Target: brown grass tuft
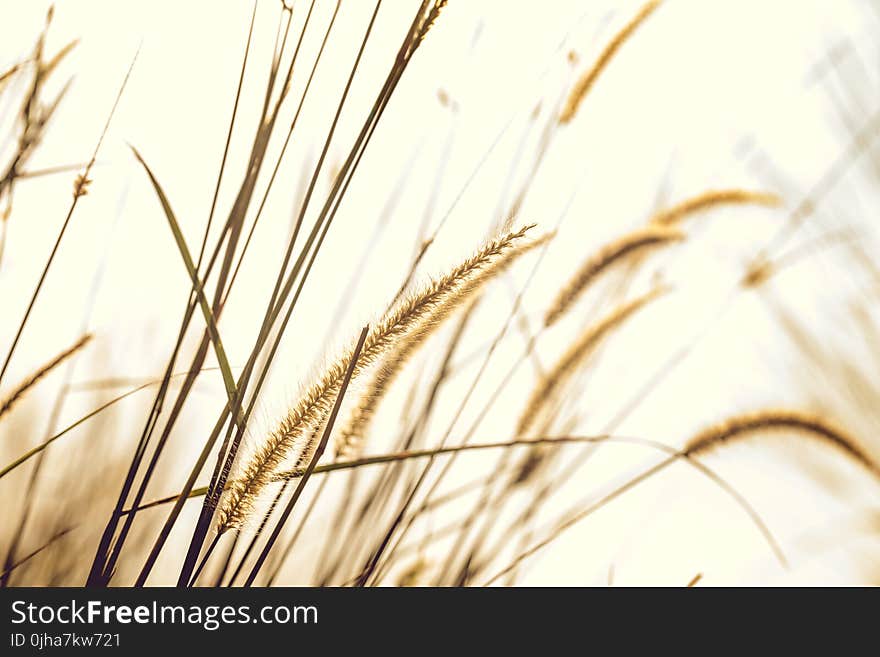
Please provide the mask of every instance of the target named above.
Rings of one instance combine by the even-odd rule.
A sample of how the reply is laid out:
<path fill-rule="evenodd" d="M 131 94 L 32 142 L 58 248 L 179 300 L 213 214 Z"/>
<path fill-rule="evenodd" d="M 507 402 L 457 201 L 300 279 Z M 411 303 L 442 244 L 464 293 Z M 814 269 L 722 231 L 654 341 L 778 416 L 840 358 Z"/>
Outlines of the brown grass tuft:
<path fill-rule="evenodd" d="M 599 276 L 610 267 L 629 255 L 643 252 L 651 248 L 682 240 L 684 236 L 681 232 L 664 226 L 648 226 L 634 231 L 603 247 L 585 262 L 570 280 L 560 291 L 545 315 L 544 322 L 545 327 L 552 326 L 574 303 Z"/>
<path fill-rule="evenodd" d="M 433 27 L 446 5 L 448 0 L 436 0 L 431 8 L 426 15 L 418 30 L 418 38 L 417 45 L 419 45 L 426 37 L 428 33 Z"/>
<path fill-rule="evenodd" d="M 630 37 L 634 32 L 654 11 L 660 4 L 662 0 L 650 0 L 640 10 L 614 37 L 604 49 L 591 68 L 580 77 L 568 97 L 558 119 L 559 123 L 564 124 L 569 123 L 575 116 L 581 104 L 586 97 L 600 75 L 620 48 Z"/>
<path fill-rule="evenodd" d="M 771 193 L 741 189 L 724 189 L 720 190 L 710 190 L 682 202 L 666 210 L 659 212 L 650 219 L 653 225 L 672 226 L 701 211 L 724 205 L 754 204 L 770 207 L 778 207 L 781 203 L 781 199 L 776 195 Z"/>
<path fill-rule="evenodd" d="M 88 192 L 88 188 L 92 181 L 91 179 L 80 173 L 76 178 L 74 182 L 74 189 L 73 194 L 75 198 L 85 196 Z"/>

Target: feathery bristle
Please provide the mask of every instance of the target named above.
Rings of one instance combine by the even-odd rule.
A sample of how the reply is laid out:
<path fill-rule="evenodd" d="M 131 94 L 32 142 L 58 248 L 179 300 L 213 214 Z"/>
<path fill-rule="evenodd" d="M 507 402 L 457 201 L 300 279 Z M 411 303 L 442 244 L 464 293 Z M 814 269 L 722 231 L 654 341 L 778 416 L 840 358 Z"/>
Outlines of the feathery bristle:
<path fill-rule="evenodd" d="M 634 231 L 603 247 L 585 262 L 565 286 L 561 290 L 545 315 L 544 322 L 545 327 L 549 327 L 556 323 L 559 319 L 603 272 L 630 254 L 641 253 L 648 249 L 684 239 L 683 234 L 676 230 L 661 226 L 649 226 Z"/>
<path fill-rule="evenodd" d="M 603 338 L 652 300 L 666 292 L 665 288 L 656 288 L 646 294 L 620 306 L 598 323 L 592 326 L 573 343 L 543 378 L 533 391 L 520 418 L 517 428 L 517 435 L 522 435 L 529 430 L 545 405 L 552 397 L 554 393 L 577 369 Z"/>
<path fill-rule="evenodd" d="M 671 226 L 676 224 L 698 212 L 722 205 L 752 204 L 773 207 L 780 205 L 781 199 L 776 195 L 771 193 L 741 189 L 723 189 L 721 190 L 710 190 L 682 202 L 666 210 L 661 211 L 651 218 L 651 223 L 655 225 Z"/>
<path fill-rule="evenodd" d="M 641 9 L 614 37 L 604 49 L 592 66 L 577 82 L 568 97 L 558 119 L 559 123 L 566 124 L 574 118 L 580 106 L 599 77 L 619 49 L 629 38 L 642 22 L 646 20 L 660 4 L 662 0 L 650 0 Z"/>

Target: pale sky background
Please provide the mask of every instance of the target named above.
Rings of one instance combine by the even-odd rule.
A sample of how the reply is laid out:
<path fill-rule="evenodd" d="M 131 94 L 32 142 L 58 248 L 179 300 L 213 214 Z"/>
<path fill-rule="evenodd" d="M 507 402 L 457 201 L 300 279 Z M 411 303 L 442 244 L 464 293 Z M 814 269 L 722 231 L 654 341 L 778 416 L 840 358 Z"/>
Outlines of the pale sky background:
<path fill-rule="evenodd" d="M 859 265 L 857 252 L 875 260 L 880 253 L 876 220 L 880 159 L 876 146 L 857 161 L 780 253 L 807 249 L 759 291 L 733 293 L 744 269 L 880 108 L 880 5 L 872 0 L 668 0 L 619 52 L 571 124 L 560 129 L 530 185 L 519 218 L 548 232 L 565 218 L 523 302 L 533 329 L 554 292 L 589 252 L 644 222 L 653 210 L 714 187 L 765 189 L 782 195 L 785 207 L 724 209 L 694 223 L 691 244 L 652 259 L 633 287 L 646 289 L 656 272 L 674 291 L 619 333 L 573 405 L 582 417 L 576 433 L 599 434 L 672 354 L 695 341 L 694 350 L 614 432 L 680 446 L 693 432 L 737 412 L 773 405 L 820 409 L 846 427 L 880 459 L 879 353 L 859 317 L 878 330 L 880 281 Z M 88 326 L 96 338 L 76 364 L 74 382 L 117 377 L 147 380 L 162 374 L 190 287 L 161 208 L 127 144 L 137 147 L 163 185 L 194 252 L 202 236 L 217 173 L 252 8 L 249 2 L 58 1 L 46 51 L 53 53 L 75 37 L 81 42 L 53 78 L 50 91 L 75 78 L 31 169 L 88 160 L 127 68 L 138 51 L 133 73 L 98 158 L 89 195 L 81 201 L 5 381 L 16 382 L 79 336 L 98 269 L 102 272 Z M 251 431 L 268 428 L 314 372 L 387 304 L 407 272 L 427 206 L 431 229 L 453 207 L 418 275 L 436 275 L 471 252 L 490 232 L 528 176 L 541 129 L 573 81 L 641 4 L 626 0 L 523 2 L 452 0 L 402 79 L 352 182 L 300 301 Z M 787 552 L 792 569 L 782 570 L 748 516 L 726 494 L 686 465 L 677 465 L 578 525 L 526 563 L 519 581 L 528 584 L 604 584 L 612 567 L 615 584 L 683 584 L 701 572 L 705 583 L 880 583 L 880 485 L 825 445 L 779 437 L 747 441 L 707 460 L 755 505 Z M 314 163 L 374 3 L 345 0 L 323 61 L 220 328 L 232 364 L 244 364 L 276 272 L 304 180 Z M 0 271 L 0 347 L 4 355 L 69 204 L 74 172 L 18 183 Z M 306 220 L 309 227 L 364 117 L 418 3 L 410 0 L 384 0 Z M 51 448 L 47 468 L 128 460 L 152 396 L 144 391 Z M 250 64 L 217 217 L 225 218 L 241 176 L 273 46 L 280 2 L 259 0 Z M 165 459 L 150 496 L 177 490 L 224 400 L 221 379 L 211 372 L 203 376 L 173 436 L 174 457 Z M 544 510 L 539 529 L 658 457 L 642 448 L 610 446 L 601 449 Z M 5 463 L 43 438 L 47 413 L 62 378 L 53 374 L 0 428 L 0 459 Z M 0 70 L 29 54 L 49 3 L 0 0 Z M 535 260 L 531 258 L 490 290 L 459 353 L 461 360 L 492 341 Z M 536 376 L 526 365 L 479 428 L 476 441 L 507 439 Z M 453 434 L 462 433 L 523 348 L 523 336 L 513 329 Z M 538 342 L 539 360 L 548 365 L 589 321 L 592 296 L 580 314 Z M 439 438 L 480 361 L 465 361 L 434 415 Z M 290 120 L 323 31 L 310 29 L 282 116 Z M 124 389 L 74 392 L 64 407 L 62 427 Z M 771 301 L 792 315 L 823 352 L 809 357 L 781 327 Z M 461 457 L 452 479 L 461 483 L 491 468 L 497 454 Z M 378 420 L 390 425 L 420 367 L 412 367 Z M 8 134 L 21 97 L 8 90 L 0 99 L 0 140 Z M 104 519 L 118 489 L 117 470 L 109 468 L 104 497 L 90 510 Z M 0 499 L 13 501 L 26 480 L 24 469 L 0 483 Z M 168 581 L 180 563 L 176 549 L 167 549 L 154 581 Z M 343 315 L 336 308 L 368 246 L 371 250 Z M 93 553 L 96 537 L 82 533 L 65 548 Z M 197 506 L 190 505 L 173 540 L 187 539 Z M 326 25 L 334 3 L 319 0 L 312 21 Z M 488 156 L 460 201 L 452 204 L 487 151 Z M 808 250 L 829 234 L 845 241 Z M 439 349 L 425 349 L 422 364 L 436 363 Z M 305 2 L 294 9 L 294 29 L 304 20 Z M 427 560 L 443 563 L 441 542 Z M 277 156 L 283 135 L 268 150 Z"/>

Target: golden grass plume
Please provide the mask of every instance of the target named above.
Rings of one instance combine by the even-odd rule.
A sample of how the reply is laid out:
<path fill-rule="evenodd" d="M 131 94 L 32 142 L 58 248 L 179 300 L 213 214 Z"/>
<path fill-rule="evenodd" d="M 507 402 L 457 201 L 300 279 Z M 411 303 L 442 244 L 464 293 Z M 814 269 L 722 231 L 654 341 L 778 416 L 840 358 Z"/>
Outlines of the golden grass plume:
<path fill-rule="evenodd" d="M 449 297 L 432 312 L 421 324 L 418 331 L 404 337 L 383 360 L 351 414 L 349 421 L 337 438 L 337 455 L 347 458 L 356 458 L 360 454 L 364 438 L 381 401 L 387 393 L 396 378 L 430 335 L 440 328 L 467 300 L 472 299 L 485 283 L 499 275 L 524 254 L 544 244 L 553 237 L 551 233 L 509 250 L 483 271 L 464 284 L 457 294 Z"/>
<path fill-rule="evenodd" d="M 560 113 L 558 121 L 562 124 L 569 123 L 577 113 L 580 106 L 599 77 L 616 53 L 635 31 L 660 5 L 662 0 L 649 0 L 640 10 L 613 38 L 606 46 L 591 67 L 578 80 L 569 95 Z"/>
<path fill-rule="evenodd" d="M 351 346 L 328 367 L 318 379 L 307 388 L 298 401 L 241 468 L 228 490 L 218 515 L 218 531 L 241 526 L 250 514 L 257 499 L 272 480 L 273 474 L 296 448 L 301 452 L 296 462 L 307 461 L 320 427 L 332 407 L 352 355 Z M 354 377 L 376 363 L 405 336 L 423 338 L 430 332 L 432 323 L 423 321 L 436 312 L 462 302 L 465 295 L 472 293 L 489 277 L 495 274 L 497 264 L 513 254 L 519 255 L 527 250 L 526 234 L 534 224 L 488 242 L 475 254 L 443 276 L 430 282 L 420 291 L 401 300 L 372 328 L 365 341 L 354 371 Z"/>
<path fill-rule="evenodd" d="M 659 212 L 651 218 L 651 224 L 665 226 L 673 226 L 699 212 L 723 205 L 738 205 L 751 204 L 777 208 L 781 203 L 781 199 L 773 193 L 743 189 L 732 188 L 726 189 L 709 190 L 698 195 L 685 200 L 665 210 Z"/>
<path fill-rule="evenodd" d="M 837 426 L 818 415 L 802 411 L 785 409 L 767 409 L 759 411 L 733 416 L 700 432 L 687 441 L 683 451 L 686 456 L 694 456 L 709 451 L 722 444 L 762 432 L 787 430 L 818 439 L 829 444 L 842 451 L 880 477 L 880 466 L 863 451 L 858 442 Z"/>
<path fill-rule="evenodd" d="M 556 323 L 598 277 L 616 263 L 622 261 L 626 256 L 644 252 L 649 249 L 685 239 L 684 235 L 677 230 L 663 226 L 650 225 L 631 232 L 599 249 L 594 255 L 587 259 L 569 281 L 561 288 L 554 301 L 545 313 L 544 326 L 549 327 Z"/>
<path fill-rule="evenodd" d="M 555 391 L 575 373 L 584 360 L 605 337 L 648 303 L 666 292 L 666 288 L 658 287 L 639 297 L 621 305 L 600 321 L 590 327 L 571 345 L 542 379 L 532 392 L 517 425 L 517 435 L 522 435 L 530 429 L 546 404 L 552 397 Z"/>
<path fill-rule="evenodd" d="M 4 399 L 0 403 L 0 418 L 11 410 L 15 403 L 19 401 L 26 393 L 27 391 L 53 370 L 70 357 L 88 344 L 92 337 L 92 334 L 87 334 L 82 337 L 74 344 L 61 352 L 49 362 L 39 368 L 23 381 Z"/>

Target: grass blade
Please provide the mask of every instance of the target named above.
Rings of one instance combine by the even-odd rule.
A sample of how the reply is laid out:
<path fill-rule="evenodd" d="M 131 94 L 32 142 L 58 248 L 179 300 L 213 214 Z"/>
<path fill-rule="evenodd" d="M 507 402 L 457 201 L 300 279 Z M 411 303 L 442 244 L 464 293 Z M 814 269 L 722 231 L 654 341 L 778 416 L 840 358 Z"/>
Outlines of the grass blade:
<path fill-rule="evenodd" d="M 230 403 L 234 403 L 236 391 L 236 386 L 215 320 L 214 315 L 205 295 L 202 284 L 186 243 L 185 239 L 165 193 L 149 167 L 137 150 L 132 146 L 133 153 L 145 170 L 159 199 L 186 268 L 196 292 L 201 310 L 207 325 L 210 338 L 214 348 Z"/>

